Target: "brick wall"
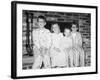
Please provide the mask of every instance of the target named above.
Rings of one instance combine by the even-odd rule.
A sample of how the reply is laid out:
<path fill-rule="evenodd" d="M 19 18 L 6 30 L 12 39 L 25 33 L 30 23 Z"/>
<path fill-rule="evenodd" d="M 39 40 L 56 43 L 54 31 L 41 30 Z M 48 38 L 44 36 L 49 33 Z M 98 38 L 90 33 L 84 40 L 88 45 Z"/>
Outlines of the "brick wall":
<path fill-rule="evenodd" d="M 24 44 L 23 49 L 23 54 L 26 54 L 27 53 L 25 47 L 24 43 L 25 45 L 26 35 L 27 35 L 26 33 L 27 27 L 26 29 L 27 23 L 27 17 L 26 12 L 30 15 L 32 15 L 28 18 L 29 24 L 28 22 L 30 29 L 35 28 L 37 28 L 37 17 L 40 15 L 44 15 L 46 18 L 47 22 L 51 22 L 49 21 L 61 23 L 62 22 L 68 23 L 72 23 L 73 21 L 77 23 L 78 23 L 79 27 L 79 30 L 82 35 L 83 41 L 83 47 L 85 51 L 86 66 L 89 66 L 90 64 L 90 60 L 91 62 L 90 57 L 91 57 L 90 52 L 91 47 L 90 42 L 91 38 L 90 34 L 91 36 L 91 14 L 87 13 L 75 13 L 61 12 L 49 12 L 43 11 L 45 12 L 35 11 L 23 11 L 23 46 Z M 29 32 L 30 38 L 30 44 L 32 44 L 31 39 L 31 31 L 32 33 L 31 29 Z"/>

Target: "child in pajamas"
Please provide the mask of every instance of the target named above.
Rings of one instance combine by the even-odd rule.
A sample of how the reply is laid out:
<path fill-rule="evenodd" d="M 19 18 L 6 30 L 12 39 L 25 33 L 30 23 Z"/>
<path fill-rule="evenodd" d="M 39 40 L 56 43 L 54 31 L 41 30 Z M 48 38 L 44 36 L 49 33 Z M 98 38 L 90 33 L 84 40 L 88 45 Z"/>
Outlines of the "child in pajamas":
<path fill-rule="evenodd" d="M 66 56 L 64 52 L 62 51 L 60 43 L 62 38 L 63 38 L 63 35 L 60 31 L 59 25 L 56 23 L 52 25 L 52 29 L 53 33 L 51 34 L 52 40 L 52 44 L 50 52 L 51 60 L 52 64 L 52 68 L 54 68 L 59 67 L 59 68 L 67 66 L 66 65 Z"/>
<path fill-rule="evenodd" d="M 50 68 L 51 66 L 50 67 L 51 63 L 50 65 L 50 59 L 49 52 L 51 44 L 51 36 L 50 31 L 44 28 L 45 24 L 46 26 L 46 21 L 44 17 L 45 16 L 39 16 L 38 19 L 38 24 L 39 28 L 37 30 L 33 30 L 33 41 L 34 45 L 33 49 L 34 53 L 34 58 L 33 69 L 40 68 L 41 68 L 43 62 L 44 66 L 44 68 Z"/>
<path fill-rule="evenodd" d="M 74 67 L 74 54 L 78 53 L 77 52 L 73 47 L 73 39 L 72 38 L 70 29 L 66 28 L 64 30 L 64 36 L 61 43 L 62 49 L 66 54 L 66 59 L 67 67 Z"/>
<path fill-rule="evenodd" d="M 61 42 L 61 46 L 63 51 L 64 51 L 66 55 L 66 59 L 67 67 L 71 66 L 72 68 L 73 66 L 73 56 L 72 45 L 73 47 L 72 38 L 70 32 L 70 30 L 66 28 L 64 30 L 64 36 Z"/>
<path fill-rule="evenodd" d="M 76 66 L 84 66 L 84 51 L 82 47 L 82 38 L 80 32 L 77 32 L 78 29 L 77 24 L 73 23 L 75 24 L 72 24 L 71 30 L 73 31 L 71 32 L 72 36 L 74 45 L 74 49 L 75 47 L 78 51 L 77 55 L 76 53 L 74 57 L 76 58 L 74 58 L 76 62 L 75 63 Z M 79 60 L 78 61 L 78 59 L 79 59 Z"/>

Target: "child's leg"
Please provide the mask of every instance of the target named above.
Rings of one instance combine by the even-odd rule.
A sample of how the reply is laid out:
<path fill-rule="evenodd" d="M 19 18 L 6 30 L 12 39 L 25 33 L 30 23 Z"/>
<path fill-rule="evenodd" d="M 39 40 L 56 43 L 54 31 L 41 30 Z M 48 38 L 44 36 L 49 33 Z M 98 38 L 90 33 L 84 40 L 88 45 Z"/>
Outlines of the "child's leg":
<path fill-rule="evenodd" d="M 68 55 L 69 57 L 68 53 L 69 55 L 68 51 L 64 50 L 64 51 L 66 55 L 66 67 L 69 67 L 69 58 Z"/>
<path fill-rule="evenodd" d="M 74 53 L 74 66 L 77 67 L 79 66 L 79 51 L 75 50 Z"/>
<path fill-rule="evenodd" d="M 69 55 L 70 65 L 71 67 L 75 66 L 73 65 L 74 61 L 74 57 L 73 59 L 74 54 L 73 56 L 73 51 L 69 51 Z"/>
<path fill-rule="evenodd" d="M 33 69 L 40 68 L 42 64 L 42 58 L 41 54 L 40 49 L 35 46 L 34 46 L 33 50 L 34 54 L 33 52 L 34 56 Z"/>
<path fill-rule="evenodd" d="M 44 55 L 43 61 L 44 65 L 44 68 L 51 68 L 50 59 L 51 58 L 47 55 Z"/>
<path fill-rule="evenodd" d="M 42 59 L 41 55 L 38 55 L 35 59 L 34 63 L 33 64 L 33 69 L 36 69 L 41 67 L 42 63 Z"/>
<path fill-rule="evenodd" d="M 44 53 L 43 58 L 44 68 L 50 68 L 51 67 L 50 60 L 49 50 L 47 49 L 43 49 L 43 55 Z"/>
<path fill-rule="evenodd" d="M 81 49 L 80 56 L 80 66 L 84 66 L 85 62 L 84 64 L 84 51 L 85 50 Z"/>
<path fill-rule="evenodd" d="M 33 69 L 40 68 L 42 64 L 42 58 L 40 54 L 41 54 L 39 49 L 38 49 L 35 45 L 33 50 L 34 52 L 34 60 L 33 65 Z"/>
<path fill-rule="evenodd" d="M 67 67 L 69 67 L 69 63 L 68 52 L 66 55 L 66 59 Z"/>

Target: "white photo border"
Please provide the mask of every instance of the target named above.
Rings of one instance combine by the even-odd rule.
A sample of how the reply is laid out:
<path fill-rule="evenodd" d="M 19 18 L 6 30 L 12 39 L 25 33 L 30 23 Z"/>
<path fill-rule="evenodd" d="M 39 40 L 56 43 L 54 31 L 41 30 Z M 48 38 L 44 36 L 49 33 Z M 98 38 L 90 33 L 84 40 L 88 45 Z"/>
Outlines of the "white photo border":
<path fill-rule="evenodd" d="M 12 78 L 19 78 L 38 77 L 55 76 L 60 75 L 58 76 L 69 75 L 86 74 L 97 73 L 97 6 L 87 6 L 77 5 L 57 4 L 41 3 L 27 2 L 13 1 L 12 4 L 12 67 L 11 74 Z M 91 15 L 91 44 L 92 42 L 91 47 L 91 66 L 87 67 L 70 68 L 66 69 L 68 68 L 58 69 L 60 68 L 56 69 L 40 69 L 32 70 L 34 69 L 28 70 L 23 70 L 22 67 L 22 11 L 25 10 L 29 10 L 46 11 L 50 11 L 65 12 L 69 12 L 86 13 L 90 13 Z"/>

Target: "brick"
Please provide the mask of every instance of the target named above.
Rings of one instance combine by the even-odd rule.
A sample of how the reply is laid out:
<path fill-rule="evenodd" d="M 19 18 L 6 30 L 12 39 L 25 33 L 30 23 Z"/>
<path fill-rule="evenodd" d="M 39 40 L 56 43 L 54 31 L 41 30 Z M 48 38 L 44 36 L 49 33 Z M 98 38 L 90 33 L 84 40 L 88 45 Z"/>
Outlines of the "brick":
<path fill-rule="evenodd" d="M 87 18 L 91 18 L 91 14 L 87 14 L 86 16 Z"/>
<path fill-rule="evenodd" d="M 27 25 L 26 22 L 24 22 L 22 23 L 23 29 L 26 28 Z"/>
<path fill-rule="evenodd" d="M 87 13 L 79 13 L 79 16 L 87 16 L 89 14 Z"/>
<path fill-rule="evenodd" d="M 72 15 L 75 16 L 79 16 L 81 14 L 77 13 L 73 13 Z"/>
<path fill-rule="evenodd" d="M 49 17 L 53 17 L 55 16 L 51 14 L 47 14 L 44 16 Z"/>
<path fill-rule="evenodd" d="M 23 67 L 23 70 L 26 70 L 27 68 L 28 67 Z"/>
<path fill-rule="evenodd" d="M 81 24 L 80 28 L 84 28 L 86 26 L 82 25 Z"/>
<path fill-rule="evenodd" d="M 47 17 L 47 21 L 57 21 L 57 18 L 53 17 Z"/>
<path fill-rule="evenodd" d="M 79 17 L 77 16 L 73 16 L 73 19 L 78 20 L 79 20 Z"/>
<path fill-rule="evenodd" d="M 26 22 L 26 16 L 22 18 L 22 22 Z"/>
<path fill-rule="evenodd" d="M 28 66 L 29 69 L 32 69 L 32 66 Z"/>
<path fill-rule="evenodd" d="M 88 20 L 90 19 L 84 17 L 82 18 L 78 18 L 84 20 Z"/>
<path fill-rule="evenodd" d="M 46 14 L 56 14 L 56 12 L 49 12 Z"/>
<path fill-rule="evenodd" d="M 83 23 L 84 26 L 89 26 L 89 24 L 87 23 Z"/>
<path fill-rule="evenodd" d="M 90 24 L 91 22 L 91 20 L 86 20 L 86 23 Z"/>
<path fill-rule="evenodd" d="M 43 15 L 44 17 L 44 14 L 39 12 L 35 12 L 37 13 L 34 13 L 34 17 L 39 17 L 37 16 Z"/>
<path fill-rule="evenodd" d="M 57 12 L 59 13 L 55 13 L 62 16 L 66 14 L 62 12 Z"/>
<path fill-rule="evenodd" d="M 64 15 L 68 16 L 72 16 L 72 13 L 67 13 Z"/>
<path fill-rule="evenodd" d="M 45 14 L 49 13 L 46 11 L 40 11 L 40 13 Z"/>
<path fill-rule="evenodd" d="M 54 15 L 54 17 L 58 17 L 58 18 L 63 16 L 59 15 Z"/>
<path fill-rule="evenodd" d="M 62 21 L 63 23 L 64 19 L 60 18 L 58 18 L 57 21 Z"/>

